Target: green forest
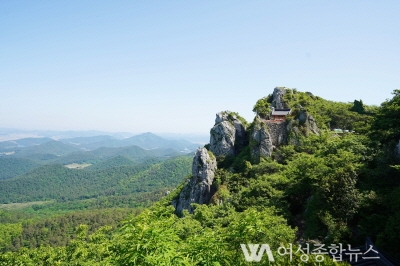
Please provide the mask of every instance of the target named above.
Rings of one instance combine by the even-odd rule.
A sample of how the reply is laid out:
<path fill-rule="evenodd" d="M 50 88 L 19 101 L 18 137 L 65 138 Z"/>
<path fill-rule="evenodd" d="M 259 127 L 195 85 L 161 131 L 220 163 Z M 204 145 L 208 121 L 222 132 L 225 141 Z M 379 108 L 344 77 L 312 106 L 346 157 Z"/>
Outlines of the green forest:
<path fill-rule="evenodd" d="M 190 157 L 184 156 L 165 160 L 151 159 L 139 164 L 132 163 L 118 166 L 113 166 L 114 159 L 108 167 L 104 169 L 104 165 L 99 167 L 96 166 L 93 170 L 89 167 L 82 169 L 71 169 L 59 164 L 53 164 L 42 166 L 22 175 L 10 179 L 2 180 L 0 188 L 0 203 L 26 202 L 51 200 L 66 201 L 92 198 L 102 196 L 114 196 L 125 195 L 138 192 L 150 192 L 163 187 L 167 187 L 179 183 L 183 177 L 190 173 Z"/>
<path fill-rule="evenodd" d="M 326 100 L 307 92 L 287 89 L 283 99 L 292 112 L 286 122 L 297 126 L 299 131 L 287 133 L 297 141 L 274 148 L 271 156 L 256 161 L 252 158 L 250 137 L 234 156 L 216 156 L 217 168 L 212 186 L 215 192 L 208 204 L 195 204 L 194 212 L 177 213 L 171 203 L 177 198 L 190 177 L 192 157 L 184 156 L 160 160 L 154 159 L 122 165 L 117 164 L 123 157 L 110 161 L 110 167 L 95 165 L 82 169 L 69 169 L 59 164 L 46 165 L 30 170 L 32 161 L 23 162 L 28 172 L 0 181 L 0 203 L 44 202 L 19 209 L 0 209 L 0 265 L 247 265 L 349 265 L 337 261 L 322 252 L 305 257 L 305 248 L 310 244 L 312 249 L 322 245 L 362 246 L 368 237 L 377 246 L 380 255 L 395 261 L 400 259 L 400 90 L 394 90 L 392 98 L 377 106 L 367 106 L 360 100 L 344 103 Z M 241 244 L 268 244 L 275 261 L 271 262 L 265 253 L 259 263 L 246 261 Z M 253 112 L 263 119 L 267 119 L 272 105 L 272 94 L 255 102 Z M 296 118 L 304 111 L 312 115 L 321 133 L 314 134 Z M 256 120 L 244 123 L 250 131 L 255 126 Z M 293 253 L 281 254 L 282 248 L 293 247 Z M 9 167 L 6 176 L 14 176 Z"/>

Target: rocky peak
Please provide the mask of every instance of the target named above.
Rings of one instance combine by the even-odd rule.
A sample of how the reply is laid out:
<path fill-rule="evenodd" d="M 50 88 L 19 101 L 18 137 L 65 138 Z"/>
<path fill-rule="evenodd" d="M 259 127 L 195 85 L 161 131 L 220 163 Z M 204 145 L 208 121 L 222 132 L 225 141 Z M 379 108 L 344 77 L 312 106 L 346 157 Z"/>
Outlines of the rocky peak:
<path fill-rule="evenodd" d="M 246 139 L 246 131 L 245 127 L 239 118 L 235 113 L 228 111 L 224 111 L 216 114 L 215 124 L 210 133 L 210 150 L 217 156 L 232 156 L 237 154 L 240 148 L 244 146 Z"/>
<path fill-rule="evenodd" d="M 211 153 L 205 148 L 198 148 L 195 153 L 193 160 L 192 167 L 192 176 L 197 179 L 196 183 L 204 182 L 208 185 L 211 186 L 212 183 L 214 178 L 214 173 L 217 167 L 215 156 Z"/>
<path fill-rule="evenodd" d="M 228 121 L 232 120 L 236 118 L 233 114 L 232 116 L 232 112 L 228 111 L 223 111 L 221 112 L 220 112 L 216 114 L 215 125 L 222 122 L 227 121 Z"/>
<path fill-rule="evenodd" d="M 193 211 L 192 203 L 203 204 L 208 204 L 212 196 L 215 192 L 212 185 L 217 167 L 217 163 L 214 155 L 205 148 L 198 148 L 195 153 L 193 160 L 192 169 L 192 174 L 191 178 L 187 180 L 187 182 L 181 191 L 178 198 L 173 201 L 172 203 L 178 213 L 181 213 L 185 209 L 192 213 Z"/>
<path fill-rule="evenodd" d="M 288 108 L 288 106 L 285 102 L 284 100 L 284 96 L 287 90 L 287 88 L 283 87 L 276 87 L 273 92 L 272 97 L 272 106 L 277 109 L 281 109 Z"/>

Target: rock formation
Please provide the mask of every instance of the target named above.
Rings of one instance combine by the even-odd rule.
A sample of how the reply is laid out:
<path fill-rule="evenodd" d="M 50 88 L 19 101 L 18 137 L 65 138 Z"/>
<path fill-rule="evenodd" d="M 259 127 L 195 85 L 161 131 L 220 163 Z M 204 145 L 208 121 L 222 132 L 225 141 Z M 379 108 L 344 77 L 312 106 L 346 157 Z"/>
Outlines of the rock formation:
<path fill-rule="evenodd" d="M 270 134 L 272 143 L 274 147 L 278 147 L 282 145 L 286 145 L 287 143 L 287 127 L 286 129 L 287 122 L 285 121 L 278 122 L 272 121 L 265 121 L 267 127 Z"/>
<path fill-rule="evenodd" d="M 259 163 L 261 157 L 267 157 L 271 156 L 273 150 L 273 146 L 270 134 L 269 135 L 268 129 L 264 121 L 261 120 L 260 117 L 256 116 L 253 123 L 253 129 L 251 134 L 251 138 L 250 142 L 251 146 L 251 155 L 253 162 Z"/>
<path fill-rule="evenodd" d="M 224 111 L 216 114 L 215 124 L 210 133 L 210 150 L 217 156 L 232 156 L 237 154 L 241 147 L 245 146 L 246 136 L 246 131 L 244 126 L 235 114 L 229 111 Z"/>
<path fill-rule="evenodd" d="M 284 121 L 279 122 L 273 121 L 264 120 L 257 116 L 253 123 L 253 127 L 250 138 L 251 148 L 251 156 L 253 162 L 258 163 L 261 157 L 268 157 L 272 155 L 272 151 L 279 146 L 287 144 L 287 123 Z"/>
<path fill-rule="evenodd" d="M 273 98 L 272 102 L 272 106 L 276 108 L 277 109 L 281 109 L 288 108 L 288 106 L 285 102 L 284 100 L 284 96 L 287 90 L 285 87 L 276 87 L 273 92 L 272 96 Z"/>
<path fill-rule="evenodd" d="M 260 158 L 263 157 L 271 156 L 273 150 L 279 146 L 288 144 L 299 145 L 301 136 L 307 136 L 310 134 L 315 134 L 319 136 L 320 132 L 313 116 L 308 113 L 302 108 L 294 119 L 290 118 L 285 121 L 276 121 L 262 119 L 258 115 L 253 122 L 253 127 L 250 138 L 251 148 L 251 153 L 253 162 L 259 162 Z M 283 109 L 289 107 L 288 103 L 285 102 L 284 95 L 291 91 L 284 87 L 276 87 L 272 95 L 271 100 L 272 106 L 278 109 Z"/>
<path fill-rule="evenodd" d="M 318 135 L 320 134 L 320 131 L 313 116 L 308 113 L 304 110 L 301 110 L 297 118 L 299 122 L 300 125 L 304 125 L 307 127 L 307 131 Z"/>
<path fill-rule="evenodd" d="M 215 124 L 210 132 L 210 138 L 209 151 L 205 148 L 198 148 L 193 159 L 192 172 L 192 176 L 183 187 L 178 197 L 171 202 L 179 214 L 185 209 L 192 213 L 193 211 L 191 204 L 209 204 L 210 200 L 215 192 L 215 187 L 213 184 L 215 173 L 217 166 L 216 156 L 220 159 L 221 157 L 238 155 L 241 150 L 248 145 L 247 135 L 245 122 L 242 123 L 243 119 L 236 113 L 228 111 L 224 111 L 216 114 Z M 270 120 L 266 120 L 258 116 L 254 120 L 250 136 L 250 149 L 252 161 L 258 163 L 262 157 L 270 157 L 274 149 L 282 145 L 292 144 L 299 145 L 301 137 L 310 134 L 321 134 L 313 117 L 304 110 L 297 110 L 297 115 L 294 119 L 291 117 L 285 121 Z M 284 96 L 289 90 L 281 86 L 274 89 L 272 97 L 272 106 L 279 109 L 288 108 L 288 104 L 284 101 Z"/>
<path fill-rule="evenodd" d="M 288 138 L 288 143 L 294 145 L 299 145 L 299 139 L 301 135 L 306 136 L 310 134 L 314 134 L 319 135 L 320 131 L 313 116 L 308 113 L 304 110 L 301 110 L 299 114 L 295 117 L 295 119 L 289 122 L 287 126 Z"/>
<path fill-rule="evenodd" d="M 217 168 L 217 163 L 214 155 L 205 148 L 198 148 L 193 159 L 192 170 L 192 176 L 187 182 L 180 193 L 178 198 L 173 201 L 172 203 L 178 213 L 182 213 L 183 210 L 186 209 L 191 213 L 193 212 L 193 207 L 190 205 L 193 203 L 204 204 L 208 204 L 211 198 L 215 191 L 212 185 L 214 178 L 215 172 Z"/>

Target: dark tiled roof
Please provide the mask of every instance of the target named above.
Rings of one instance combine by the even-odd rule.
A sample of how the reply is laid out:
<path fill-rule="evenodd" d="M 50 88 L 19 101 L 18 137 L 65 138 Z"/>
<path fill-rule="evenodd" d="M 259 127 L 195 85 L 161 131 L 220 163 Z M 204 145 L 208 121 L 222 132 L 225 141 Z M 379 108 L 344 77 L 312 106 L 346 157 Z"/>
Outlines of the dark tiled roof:
<path fill-rule="evenodd" d="M 291 109 L 276 109 L 272 111 L 272 115 L 275 116 L 285 116 L 290 114 L 291 113 Z"/>

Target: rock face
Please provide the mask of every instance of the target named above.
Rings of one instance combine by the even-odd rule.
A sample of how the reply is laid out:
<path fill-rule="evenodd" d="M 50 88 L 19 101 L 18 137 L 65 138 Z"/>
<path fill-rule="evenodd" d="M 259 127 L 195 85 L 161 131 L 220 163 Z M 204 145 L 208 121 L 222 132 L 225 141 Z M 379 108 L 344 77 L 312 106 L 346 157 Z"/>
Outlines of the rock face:
<path fill-rule="evenodd" d="M 320 135 L 320 131 L 318 127 L 314 118 L 308 113 L 304 110 L 301 110 L 299 114 L 296 116 L 295 120 L 290 121 L 287 126 L 288 138 L 288 143 L 294 145 L 299 145 L 299 139 L 301 135 L 306 136 L 310 135 L 308 134 L 313 134 Z"/>
<path fill-rule="evenodd" d="M 270 134 L 273 145 L 276 147 L 287 144 L 287 130 L 286 125 L 287 125 L 286 121 L 279 122 L 271 121 L 267 121 L 264 123 L 266 123 L 268 130 Z"/>
<path fill-rule="evenodd" d="M 299 122 L 300 125 L 305 125 L 307 128 L 309 132 L 319 135 L 320 133 L 320 131 L 317 125 L 315 120 L 310 114 L 303 110 L 301 110 L 297 118 Z"/>
<path fill-rule="evenodd" d="M 272 104 L 276 109 L 281 109 L 288 108 L 288 106 L 285 102 L 283 97 L 285 94 L 287 90 L 285 87 L 276 87 L 273 92 L 272 97 L 273 97 Z"/>
<path fill-rule="evenodd" d="M 254 126 L 251 135 L 251 155 L 253 162 L 259 163 L 261 157 L 267 157 L 271 156 L 273 150 L 273 146 L 270 133 L 269 134 L 268 129 L 266 125 L 261 119 L 261 118 L 257 116 L 253 122 Z"/>
<path fill-rule="evenodd" d="M 244 126 L 235 114 L 229 111 L 224 111 L 216 114 L 215 124 L 210 133 L 210 150 L 217 156 L 232 156 L 237 154 L 240 148 L 245 145 L 246 137 L 246 131 Z"/>
<path fill-rule="evenodd" d="M 182 213 L 183 210 L 186 209 L 191 213 L 193 212 L 193 207 L 190 205 L 193 203 L 204 204 L 208 204 L 212 196 L 215 192 L 212 185 L 217 167 L 217 163 L 215 158 L 213 154 L 208 152 L 206 148 L 198 148 L 193 159 L 192 170 L 192 177 L 188 180 L 186 184 L 180 193 L 178 198 L 173 201 L 172 203 L 178 213 Z"/>
<path fill-rule="evenodd" d="M 253 129 L 251 133 L 251 141 L 250 139 L 251 146 L 252 158 L 253 162 L 258 163 L 262 157 L 268 157 L 272 155 L 272 151 L 277 147 L 287 144 L 287 130 L 285 121 L 280 122 L 264 120 L 259 117 L 256 117 L 253 123 L 254 124 Z"/>

